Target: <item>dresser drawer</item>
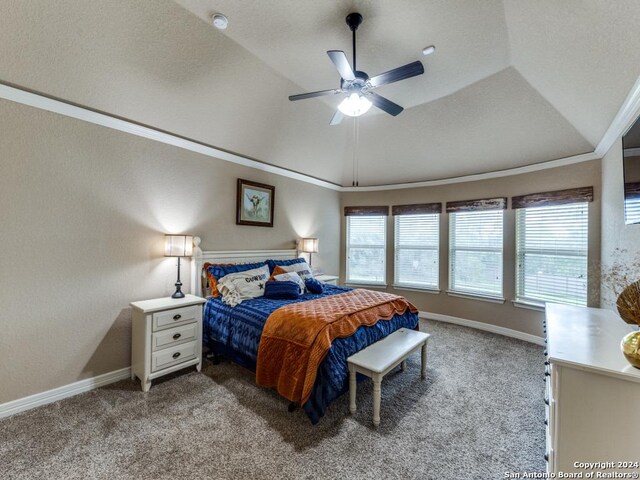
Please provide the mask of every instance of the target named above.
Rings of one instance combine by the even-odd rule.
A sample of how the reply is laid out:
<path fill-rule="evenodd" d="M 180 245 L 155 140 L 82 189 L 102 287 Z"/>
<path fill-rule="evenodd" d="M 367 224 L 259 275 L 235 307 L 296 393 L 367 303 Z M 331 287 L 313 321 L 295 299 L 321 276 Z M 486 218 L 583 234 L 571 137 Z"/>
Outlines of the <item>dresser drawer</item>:
<path fill-rule="evenodd" d="M 197 341 L 191 341 L 193 342 L 186 343 L 170 348 L 163 349 L 153 353 L 152 358 L 151 372 L 155 372 L 162 369 L 196 358 L 197 354 Z"/>
<path fill-rule="evenodd" d="M 188 324 L 160 331 L 152 334 L 152 350 L 154 351 L 169 347 L 169 346 L 181 344 L 190 341 L 196 340 L 197 336 L 197 330 L 199 326 L 199 322 L 193 322 Z"/>
<path fill-rule="evenodd" d="M 195 322 L 197 317 L 198 311 L 202 307 L 198 306 L 190 306 L 188 307 L 178 308 L 165 311 L 159 312 L 153 314 L 153 331 L 156 331 L 191 322 Z"/>

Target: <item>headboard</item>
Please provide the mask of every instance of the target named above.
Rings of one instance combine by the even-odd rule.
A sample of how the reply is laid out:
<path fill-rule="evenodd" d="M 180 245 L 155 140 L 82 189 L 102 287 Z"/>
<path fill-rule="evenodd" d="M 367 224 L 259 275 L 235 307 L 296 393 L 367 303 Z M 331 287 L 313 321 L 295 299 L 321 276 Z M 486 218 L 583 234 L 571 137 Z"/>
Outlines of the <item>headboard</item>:
<path fill-rule="evenodd" d="M 255 250 L 233 251 L 202 251 L 200 247 L 201 240 L 198 236 L 193 238 L 194 245 L 191 269 L 191 294 L 207 298 L 209 295 L 207 278 L 203 271 L 203 265 L 206 263 L 252 263 L 272 259 L 280 260 L 293 259 L 298 257 L 298 252 L 296 249 L 278 250 Z"/>

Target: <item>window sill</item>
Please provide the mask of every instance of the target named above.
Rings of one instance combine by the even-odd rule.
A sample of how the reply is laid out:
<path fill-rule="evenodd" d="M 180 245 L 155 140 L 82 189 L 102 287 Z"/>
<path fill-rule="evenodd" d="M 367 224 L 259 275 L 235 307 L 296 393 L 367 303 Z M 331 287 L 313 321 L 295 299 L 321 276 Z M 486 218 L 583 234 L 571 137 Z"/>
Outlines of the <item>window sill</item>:
<path fill-rule="evenodd" d="M 474 300 L 478 300 L 493 303 L 500 304 L 504 304 L 506 300 L 504 298 L 487 295 L 476 294 L 464 292 L 452 291 L 448 290 L 446 293 L 450 296 L 470 299 Z"/>
<path fill-rule="evenodd" d="M 381 288 L 385 289 L 389 286 L 387 284 L 379 283 L 356 283 L 346 282 L 344 285 L 348 287 L 359 288 Z"/>
<path fill-rule="evenodd" d="M 541 312 L 545 312 L 545 304 L 541 302 L 530 301 L 528 300 L 517 299 L 512 301 L 514 306 L 520 308 L 528 309 Z"/>
<path fill-rule="evenodd" d="M 424 288 L 408 286 L 394 284 L 394 285 L 391 286 L 396 290 L 403 290 L 416 292 L 432 294 L 437 295 L 441 293 L 441 290 L 437 289 L 429 288 Z"/>

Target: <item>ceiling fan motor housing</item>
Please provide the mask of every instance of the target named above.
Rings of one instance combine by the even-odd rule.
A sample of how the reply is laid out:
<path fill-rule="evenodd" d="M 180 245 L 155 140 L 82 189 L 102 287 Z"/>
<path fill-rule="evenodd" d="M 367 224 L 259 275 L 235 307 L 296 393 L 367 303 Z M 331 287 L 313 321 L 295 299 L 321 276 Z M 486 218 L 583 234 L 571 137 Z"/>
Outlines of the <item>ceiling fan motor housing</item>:
<path fill-rule="evenodd" d="M 350 90 L 356 89 L 360 90 L 367 85 L 367 81 L 371 78 L 363 71 L 354 71 L 355 80 L 351 81 L 346 81 L 343 79 L 341 79 L 341 89 Z"/>

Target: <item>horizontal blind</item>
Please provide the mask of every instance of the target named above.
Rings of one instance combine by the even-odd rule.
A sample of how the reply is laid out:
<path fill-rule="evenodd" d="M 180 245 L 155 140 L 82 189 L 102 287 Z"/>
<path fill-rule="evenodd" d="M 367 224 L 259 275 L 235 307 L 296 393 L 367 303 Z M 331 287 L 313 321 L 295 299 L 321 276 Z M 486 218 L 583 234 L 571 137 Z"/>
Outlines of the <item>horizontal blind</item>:
<path fill-rule="evenodd" d="M 625 217 L 625 222 L 628 224 L 633 224 L 640 223 L 640 197 L 636 197 L 634 198 L 626 198 L 624 203 Z"/>
<path fill-rule="evenodd" d="M 458 292 L 502 297 L 503 233 L 503 210 L 488 210 L 451 213 L 450 218 L 449 287 L 451 291 Z"/>
<path fill-rule="evenodd" d="M 438 278 L 439 214 L 418 214 L 416 215 L 399 215 L 394 218 L 395 226 L 395 285 L 400 286 L 437 289 L 439 285 Z"/>
<path fill-rule="evenodd" d="M 517 282 L 516 291 L 518 299 L 581 305 L 587 305 L 587 262 L 588 240 L 588 203 L 582 202 L 573 204 L 543 207 L 519 209 L 516 214 L 516 249 L 517 261 L 516 278 Z"/>
<path fill-rule="evenodd" d="M 347 216 L 347 282 L 356 283 L 362 283 L 381 284 L 385 283 L 386 263 L 386 216 Z"/>

